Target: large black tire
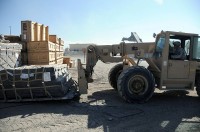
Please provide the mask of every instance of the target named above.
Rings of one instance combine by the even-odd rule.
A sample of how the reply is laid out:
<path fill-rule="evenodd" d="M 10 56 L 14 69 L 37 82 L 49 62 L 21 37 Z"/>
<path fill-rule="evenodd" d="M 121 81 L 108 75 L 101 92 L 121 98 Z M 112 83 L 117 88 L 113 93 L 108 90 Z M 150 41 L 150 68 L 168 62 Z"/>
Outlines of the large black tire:
<path fill-rule="evenodd" d="M 197 94 L 200 98 L 200 74 L 197 74 L 196 77 L 196 81 L 195 79 L 196 84 L 196 88 Z"/>
<path fill-rule="evenodd" d="M 108 75 L 108 79 L 111 86 L 116 90 L 117 90 L 117 81 L 119 76 L 123 70 L 123 64 L 121 63 L 116 65 L 112 68 L 111 69 Z"/>
<path fill-rule="evenodd" d="M 126 101 L 132 103 L 143 103 L 149 100 L 152 96 L 154 92 L 155 88 L 155 80 L 151 72 L 145 68 L 141 66 L 133 66 L 135 67 L 130 67 L 123 71 L 120 75 L 118 79 L 118 83 L 117 84 L 118 88 L 118 92 L 121 97 Z"/>

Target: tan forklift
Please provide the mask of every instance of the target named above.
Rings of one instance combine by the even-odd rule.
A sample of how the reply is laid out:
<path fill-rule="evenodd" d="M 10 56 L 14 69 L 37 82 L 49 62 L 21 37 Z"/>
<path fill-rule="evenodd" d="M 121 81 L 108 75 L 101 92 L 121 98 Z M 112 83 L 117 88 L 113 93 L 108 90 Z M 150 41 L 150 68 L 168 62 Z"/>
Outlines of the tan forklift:
<path fill-rule="evenodd" d="M 92 77 L 93 69 L 99 59 L 100 60 L 105 63 L 110 62 L 124 62 L 118 64 L 111 69 L 109 73 L 108 78 L 110 84 L 114 89 L 118 91 L 119 95 L 127 102 L 135 102 L 139 103 L 148 101 L 152 96 L 156 87 L 161 90 L 192 90 L 196 89 L 198 95 L 200 96 L 200 38 L 198 34 L 178 32 L 168 31 L 161 31 L 158 35 L 154 34 L 155 42 L 146 43 L 141 40 L 136 33 L 132 33 L 128 39 L 135 42 L 129 43 L 121 42 L 120 44 L 108 45 L 92 45 L 87 48 L 87 54 L 86 65 L 83 65 L 79 59 L 78 62 L 78 84 L 80 89 L 80 93 L 85 94 L 87 93 L 88 83 L 93 81 Z M 185 53 L 185 58 L 172 58 L 174 45 L 173 46 L 173 42 L 180 42 L 180 48 L 182 48 Z M 148 62 L 148 67 L 139 66 L 141 60 Z M 124 41 L 128 38 L 123 38 Z"/>

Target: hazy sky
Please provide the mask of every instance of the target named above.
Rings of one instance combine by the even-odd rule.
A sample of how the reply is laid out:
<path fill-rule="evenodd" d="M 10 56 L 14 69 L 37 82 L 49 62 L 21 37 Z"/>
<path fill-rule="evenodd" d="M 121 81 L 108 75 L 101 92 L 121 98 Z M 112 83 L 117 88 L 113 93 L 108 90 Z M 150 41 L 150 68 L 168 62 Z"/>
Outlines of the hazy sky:
<path fill-rule="evenodd" d="M 169 30 L 187 32 L 192 32 L 200 34 L 200 0 L 0 0 L 0 34 L 9 34 L 9 26 L 12 26 L 12 35 L 19 35 L 21 31 L 20 24 L 21 20 L 31 20 L 49 26 L 49 30 L 50 34 L 56 34 L 65 41 L 65 46 L 70 43 L 87 43 L 108 44 L 119 43 L 123 37 L 129 37 L 131 32 L 137 32 L 140 37 L 144 41 L 155 41 L 151 34 L 160 32 L 162 30 Z"/>

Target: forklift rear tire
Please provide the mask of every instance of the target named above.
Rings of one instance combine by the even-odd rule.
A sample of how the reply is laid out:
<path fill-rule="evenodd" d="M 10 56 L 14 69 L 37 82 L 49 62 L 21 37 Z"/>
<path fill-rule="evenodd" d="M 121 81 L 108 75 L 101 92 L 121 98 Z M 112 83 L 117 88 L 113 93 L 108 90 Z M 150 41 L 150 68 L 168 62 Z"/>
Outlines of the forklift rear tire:
<path fill-rule="evenodd" d="M 112 68 L 111 69 L 108 75 L 108 79 L 111 86 L 116 90 L 117 90 L 117 81 L 119 76 L 123 70 L 123 64 L 121 63 L 116 65 Z"/>
<path fill-rule="evenodd" d="M 119 77 L 118 80 L 117 86 L 119 95 L 127 102 L 132 103 L 143 103 L 149 100 L 152 96 L 154 92 L 155 88 L 155 80 L 151 72 L 145 68 L 141 66 L 133 66 L 135 67 L 130 67 L 123 71 L 122 72 Z"/>
<path fill-rule="evenodd" d="M 196 88 L 197 94 L 200 98 L 200 75 L 198 73 L 196 76 Z"/>

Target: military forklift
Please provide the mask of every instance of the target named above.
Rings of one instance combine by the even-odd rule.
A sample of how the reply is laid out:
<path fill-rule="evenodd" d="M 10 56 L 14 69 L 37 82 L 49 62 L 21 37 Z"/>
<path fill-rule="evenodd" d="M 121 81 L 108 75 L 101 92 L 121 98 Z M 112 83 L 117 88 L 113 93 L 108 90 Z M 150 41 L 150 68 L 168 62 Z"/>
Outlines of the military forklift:
<path fill-rule="evenodd" d="M 119 44 L 107 45 L 92 45 L 87 47 L 87 54 L 86 63 L 84 66 L 79 59 L 78 62 L 78 84 L 80 89 L 80 93 L 84 94 L 87 93 L 88 83 L 93 82 L 92 75 L 94 67 L 99 59 L 100 60 L 105 63 L 109 62 L 113 63 L 116 62 L 120 62 L 110 70 L 108 77 L 109 82 L 112 87 L 117 90 L 119 94 L 125 101 L 133 103 L 142 103 L 148 101 L 152 96 L 156 87 L 161 90 L 192 90 L 196 89 L 198 96 L 200 96 L 200 38 L 197 34 L 180 32 L 166 31 L 161 31 L 158 35 L 154 34 L 155 42 L 146 43 L 141 40 L 136 33 L 132 33 L 129 39 L 135 42 L 127 43 L 123 41 Z M 176 41 L 180 42 L 180 48 L 184 49 L 185 53 L 185 59 L 173 59 L 171 56 L 173 48 L 174 48 L 172 43 Z M 148 67 L 140 66 L 140 61 L 142 60 L 148 62 Z M 128 38 L 123 38 L 124 41 Z"/>

